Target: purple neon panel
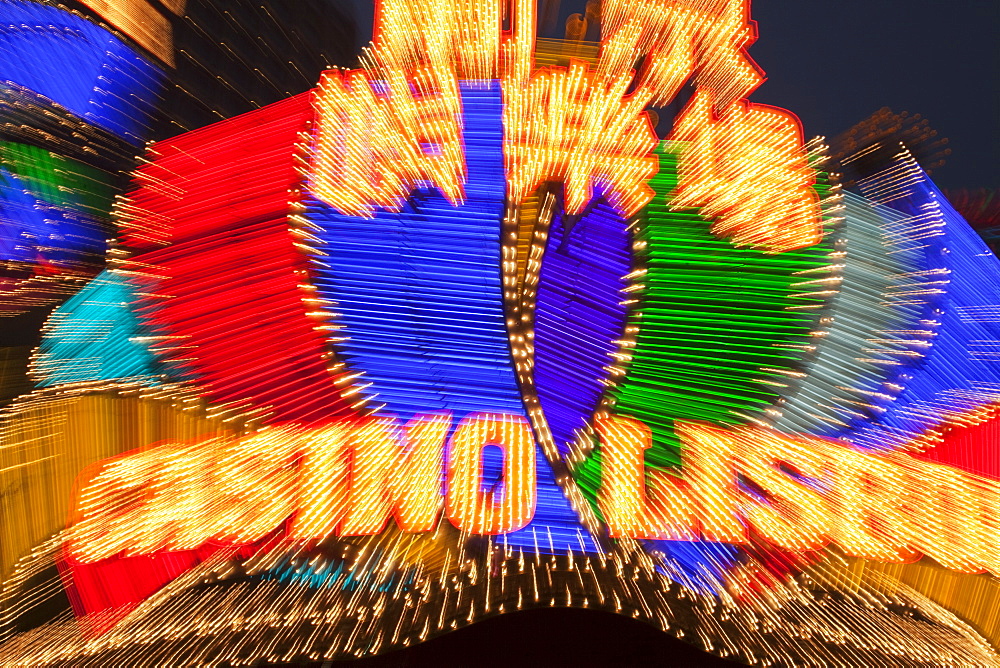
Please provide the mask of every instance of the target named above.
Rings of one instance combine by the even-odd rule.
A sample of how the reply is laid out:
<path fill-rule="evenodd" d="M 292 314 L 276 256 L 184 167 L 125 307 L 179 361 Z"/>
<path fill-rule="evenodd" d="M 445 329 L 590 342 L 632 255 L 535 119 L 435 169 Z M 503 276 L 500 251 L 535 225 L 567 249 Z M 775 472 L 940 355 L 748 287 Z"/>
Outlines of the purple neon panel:
<path fill-rule="evenodd" d="M 630 240 L 626 222 L 604 199 L 600 199 L 572 228 L 567 238 L 563 218 L 557 218 L 553 221 L 539 279 L 535 318 L 535 382 L 539 399 L 555 441 L 563 454 L 574 439 L 574 431 L 587 423 L 596 408 L 604 390 L 610 364 L 624 330 L 627 308 L 620 303 L 626 298 L 621 291 L 629 282 L 624 278 L 631 270 Z"/>

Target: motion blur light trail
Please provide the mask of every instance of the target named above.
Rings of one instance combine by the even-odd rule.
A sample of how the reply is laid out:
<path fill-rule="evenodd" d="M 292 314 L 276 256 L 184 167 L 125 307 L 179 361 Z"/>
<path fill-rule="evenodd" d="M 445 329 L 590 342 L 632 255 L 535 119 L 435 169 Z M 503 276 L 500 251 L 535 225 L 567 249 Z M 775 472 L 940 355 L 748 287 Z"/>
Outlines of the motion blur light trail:
<path fill-rule="evenodd" d="M 82 119 L 137 145 L 142 143 L 146 133 L 145 122 L 163 73 L 108 31 L 79 16 L 52 6 L 21 0 L 4 0 L 0 5 L 4 27 L 0 34 L 0 76 L 4 80 L 37 92 Z"/>
<path fill-rule="evenodd" d="M 308 265 L 301 239 L 309 234 L 296 225 L 301 204 L 300 145 L 313 122 L 309 95 L 303 95 L 159 144 L 152 149 L 159 157 L 136 172 L 140 185 L 123 210 L 123 238 L 132 247 L 148 251 L 124 265 L 140 296 L 139 319 L 148 325 L 158 345 L 154 347 L 178 377 L 195 379 L 217 402 L 251 402 L 251 406 L 272 411 L 276 420 L 312 422 L 350 413 L 356 390 L 344 386 L 324 337 L 328 311 L 304 280 Z M 252 143 L 245 142 L 247 131 L 258 136 Z"/>
<path fill-rule="evenodd" d="M 764 77 L 746 53 L 757 32 L 743 0 L 605 0 L 585 21 L 600 22 L 601 44 L 535 39 L 536 3 L 530 0 L 381 0 L 362 70 L 325 72 L 315 90 L 149 146 L 127 197 L 114 205 L 119 241 L 88 233 L 112 211 L 114 166 L 99 156 L 138 144 L 146 69 L 111 49 L 113 87 L 83 85 L 91 60 L 55 79 L 31 58 L 63 24 L 76 26 L 72 49 L 112 37 L 78 16 L 38 3 L 0 2 L 45 27 L 35 42 L 12 21 L 0 65 L 15 73 L 0 91 L 0 109 L 20 131 L 0 145 L 4 267 L 31 275 L 2 285 L 5 311 L 47 298 L 34 290 L 84 253 L 70 296 L 49 318 L 29 369 L 35 387 L 0 412 L 0 664 L 242 665 L 351 658 L 396 649 L 490 616 L 533 606 L 595 607 L 644 620 L 713 653 L 757 665 L 1000 666 L 1000 537 L 998 263 L 903 147 L 884 139 L 840 160 L 857 172 L 861 194 L 845 192 L 821 138 L 806 145 L 792 113 L 746 100 Z M 656 136 L 657 114 L 689 87 L 692 94 L 665 137 Z M 47 129 L 43 144 L 28 142 L 30 122 Z M 135 84 L 131 98 L 110 89 Z"/>
<path fill-rule="evenodd" d="M 31 309 L 53 306 L 78 290 L 102 269 L 109 239 L 114 236 L 110 215 L 122 180 L 120 174 L 134 165 L 133 158 L 149 134 L 150 117 L 164 77 L 163 71 L 109 31 L 65 9 L 37 2 L 3 0 L 0 4 L 0 126 L 0 214 L 5 222 L 0 228 L 0 318 L 19 315 Z"/>
<path fill-rule="evenodd" d="M 851 439 L 868 447 L 879 447 L 904 439 L 940 423 L 941 417 L 952 412 L 963 412 L 995 402 L 998 396 L 996 343 L 1000 334 L 996 303 L 1000 303 L 1000 288 L 995 280 L 1000 264 L 996 257 L 947 201 L 902 146 L 886 168 L 860 183 L 861 190 L 869 197 L 906 215 L 904 223 L 921 243 L 922 258 L 916 270 L 906 275 L 911 281 L 905 293 L 909 299 L 924 297 L 926 315 L 907 332 L 923 350 L 926 360 L 906 376 L 904 388 L 892 403 L 884 406 L 876 425 L 858 430 Z"/>
<path fill-rule="evenodd" d="M 156 385 L 163 374 L 158 360 L 150 348 L 150 339 L 131 308 L 137 297 L 122 271 L 106 270 L 55 311 L 48 323 L 43 342 L 36 352 L 33 370 L 38 387 L 46 387 L 100 380 L 135 381 Z"/>

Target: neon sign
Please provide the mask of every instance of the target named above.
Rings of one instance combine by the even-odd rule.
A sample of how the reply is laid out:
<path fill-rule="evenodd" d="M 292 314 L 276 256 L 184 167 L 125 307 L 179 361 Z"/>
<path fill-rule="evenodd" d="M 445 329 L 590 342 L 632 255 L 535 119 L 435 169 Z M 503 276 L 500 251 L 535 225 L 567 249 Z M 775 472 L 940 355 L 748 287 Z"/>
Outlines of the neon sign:
<path fill-rule="evenodd" d="M 402 427 L 387 420 L 335 425 L 319 432 L 276 429 L 233 442 L 215 439 L 192 445 L 162 446 L 102 463 L 84 477 L 67 541 L 71 558 L 84 563 L 119 556 L 201 548 L 207 542 L 255 543 L 287 523 L 287 541 L 320 541 L 329 537 L 378 534 L 393 517 L 403 532 L 417 533 L 435 530 L 442 512 L 457 529 L 474 534 L 505 534 L 525 527 L 534 515 L 536 484 L 527 423 L 502 414 L 470 416 L 456 429 L 449 443 L 445 491 L 441 485 L 445 436 L 451 425 L 450 415 L 418 416 Z M 636 420 L 609 417 L 597 424 L 606 458 L 601 503 L 611 536 L 621 538 L 746 543 L 752 530 L 776 547 L 796 551 L 821 549 L 832 542 L 850 556 L 889 561 L 909 561 L 925 553 L 955 571 L 1000 573 L 993 514 L 1000 505 L 1000 483 L 901 453 L 863 453 L 829 440 L 788 436 L 757 429 L 729 431 L 695 423 L 678 426 L 688 448 L 683 476 L 657 471 L 646 484 L 641 452 L 650 446 L 650 430 Z M 481 451 L 488 444 L 504 449 L 502 489 L 481 490 Z M 738 488 L 737 479 L 747 480 L 768 498 Z"/>
<path fill-rule="evenodd" d="M 153 145 L 120 212 L 123 248 L 110 269 L 55 313 L 34 360 L 37 390 L 12 408 L 0 424 L 4 471 L 29 471 L 73 453 L 45 484 L 62 495 L 57 510 L 16 530 L 10 590 L 28 601 L 29 574 L 57 566 L 76 617 L 0 640 L 0 659 L 32 665 L 79 659 L 140 665 L 168 655 L 205 663 L 350 657 L 399 647 L 495 613 L 543 605 L 597 607 L 640 618 L 743 661 L 870 664 L 900 659 L 966 666 L 994 661 L 1000 621 L 990 615 L 988 584 L 944 589 L 940 582 L 996 582 L 1000 471 L 993 458 L 1000 379 L 987 352 L 999 339 L 1000 265 L 904 151 L 853 195 L 816 167 L 824 146 L 804 144 L 794 115 L 746 99 L 763 78 L 744 51 L 757 35 L 744 1 L 606 0 L 599 54 L 587 60 L 573 44 L 557 47 L 566 65 L 538 67 L 551 45 L 535 38 L 533 1 L 380 2 L 375 38 L 360 70 L 327 72 L 314 92 Z M 694 90 L 665 140 L 655 135 L 650 113 L 689 86 Z M 242 634 L 261 630 L 270 649 L 240 655 Z"/>
<path fill-rule="evenodd" d="M 511 204 L 519 205 L 546 180 L 563 181 L 567 214 L 579 214 L 593 198 L 593 186 L 600 184 L 611 201 L 627 215 L 635 214 L 654 195 L 647 184 L 658 169 L 650 153 L 658 141 L 643 112 L 653 102 L 668 105 L 689 78 L 699 91 L 674 129 L 676 138 L 693 143 L 683 158 L 681 191 L 675 207 L 705 207 L 708 215 L 720 217 L 716 230 L 742 244 L 782 251 L 812 245 L 821 239 L 818 200 L 810 188 L 814 180 L 801 149 L 801 132 L 797 119 L 785 111 L 745 103 L 745 97 L 763 80 L 744 51 L 754 38 L 745 1 L 660 0 L 637 2 L 622 0 L 606 3 L 607 33 L 596 72 L 578 60 L 566 68 L 534 70 L 531 44 L 534 22 L 531 3 L 494 0 L 448 4 L 432 1 L 411 3 L 390 0 L 380 3 L 369 72 L 328 73 L 318 91 L 319 124 L 314 192 L 342 212 L 371 217 L 374 205 L 399 208 L 419 181 L 434 184 L 453 204 L 463 199 L 464 157 L 462 153 L 458 79 L 500 79 L 505 97 L 505 161 Z M 513 11 L 513 30 L 500 31 L 500 16 Z M 632 67 L 642 55 L 650 60 L 639 73 Z"/>

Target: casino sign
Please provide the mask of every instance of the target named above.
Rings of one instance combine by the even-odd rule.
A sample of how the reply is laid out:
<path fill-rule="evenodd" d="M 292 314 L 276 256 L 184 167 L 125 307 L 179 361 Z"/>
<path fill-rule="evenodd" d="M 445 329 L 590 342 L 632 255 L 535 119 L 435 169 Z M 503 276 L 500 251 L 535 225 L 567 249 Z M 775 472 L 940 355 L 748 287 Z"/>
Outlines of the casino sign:
<path fill-rule="evenodd" d="M 1000 341 L 1000 264 L 902 146 L 880 145 L 852 193 L 841 186 L 821 138 L 805 144 L 793 113 L 747 100 L 764 78 L 745 50 L 758 35 L 745 0 L 603 0 L 599 43 L 537 38 L 534 2 L 519 0 L 381 0 L 361 70 L 327 72 L 312 92 L 152 145 L 116 212 L 121 234 L 103 272 L 52 313 L 31 363 L 35 388 L 0 415 L 3 533 L 0 567 L 0 663 L 126 665 L 244 664 L 351 658 L 399 648 L 488 617 L 530 607 L 594 607 L 643 620 L 720 656 L 762 665 L 997 665 L 1000 636 L 1000 490 L 997 346 Z"/>

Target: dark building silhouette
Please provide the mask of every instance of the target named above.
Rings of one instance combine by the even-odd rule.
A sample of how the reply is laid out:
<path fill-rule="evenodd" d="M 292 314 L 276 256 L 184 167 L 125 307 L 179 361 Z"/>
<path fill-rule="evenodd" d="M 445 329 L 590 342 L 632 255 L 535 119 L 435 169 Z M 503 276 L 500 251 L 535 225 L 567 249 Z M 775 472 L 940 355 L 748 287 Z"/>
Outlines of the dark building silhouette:
<path fill-rule="evenodd" d="M 174 17 L 175 68 L 171 75 L 161 108 L 162 124 L 154 130 L 157 137 L 169 136 L 243 113 L 305 91 L 315 86 L 322 71 L 332 66 L 352 66 L 356 57 L 357 33 L 351 16 L 331 2 L 322 0 L 303 0 L 268 2 L 257 0 L 188 0 L 184 15 Z"/>
<path fill-rule="evenodd" d="M 70 0 L 66 6 L 110 27 L 137 46 L 167 70 L 167 81 L 150 139 L 158 139 L 188 131 L 280 100 L 315 86 L 322 71 L 333 66 L 354 66 L 359 46 L 356 24 L 348 8 L 339 0 L 139 0 L 113 4 L 126 6 L 126 11 L 112 10 L 109 3 L 98 0 Z"/>

